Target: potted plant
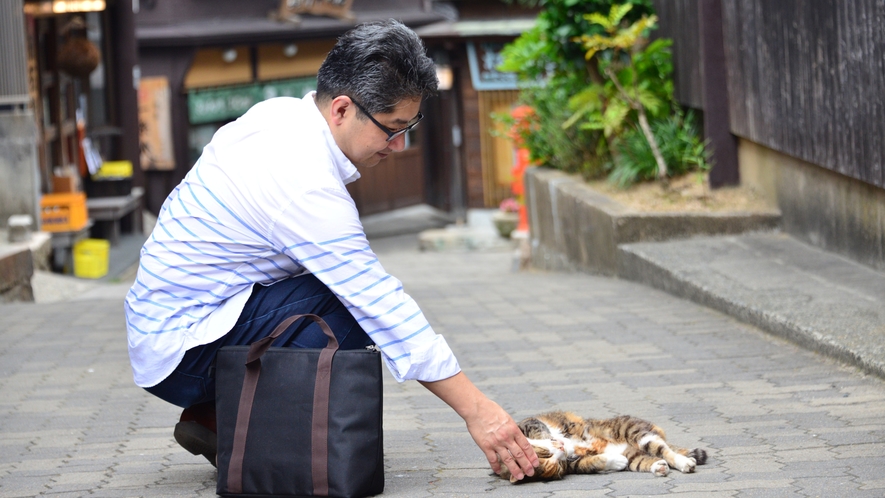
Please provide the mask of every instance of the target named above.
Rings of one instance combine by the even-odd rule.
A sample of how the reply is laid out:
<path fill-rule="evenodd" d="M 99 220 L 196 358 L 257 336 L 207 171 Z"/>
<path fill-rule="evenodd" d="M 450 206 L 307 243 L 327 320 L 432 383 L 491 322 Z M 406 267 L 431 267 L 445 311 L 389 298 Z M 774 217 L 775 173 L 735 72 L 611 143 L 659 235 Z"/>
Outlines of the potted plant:
<path fill-rule="evenodd" d="M 507 198 L 500 203 L 499 208 L 493 215 L 492 220 L 500 236 L 504 238 L 510 238 L 512 232 L 516 229 L 519 222 L 519 215 L 520 203 L 514 198 Z"/>

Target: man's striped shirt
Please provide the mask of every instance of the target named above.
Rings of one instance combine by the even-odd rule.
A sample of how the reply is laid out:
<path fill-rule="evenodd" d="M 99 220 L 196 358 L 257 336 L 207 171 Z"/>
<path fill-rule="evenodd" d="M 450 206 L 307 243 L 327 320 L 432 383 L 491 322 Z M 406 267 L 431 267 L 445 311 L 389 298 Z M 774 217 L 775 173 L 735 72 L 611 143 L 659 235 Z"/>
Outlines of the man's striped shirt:
<path fill-rule="evenodd" d="M 241 118 L 219 129 L 194 167 L 164 202 L 155 228 L 142 249 L 137 277 L 125 300 L 130 357 L 137 386 L 155 386 L 175 369 L 187 349 L 212 342 L 225 334 L 234 326 L 254 284 L 268 285 L 309 271 L 327 285 L 338 297 L 381 350 L 391 372 L 397 380 L 416 379 L 430 382 L 447 378 L 461 371 L 443 336 L 436 335 L 416 303 L 403 290 L 402 283 L 385 271 L 369 246 L 355 206 L 344 185 L 360 177 L 356 169 L 337 146 L 311 95 L 303 99 L 275 98 L 256 105 Z"/>

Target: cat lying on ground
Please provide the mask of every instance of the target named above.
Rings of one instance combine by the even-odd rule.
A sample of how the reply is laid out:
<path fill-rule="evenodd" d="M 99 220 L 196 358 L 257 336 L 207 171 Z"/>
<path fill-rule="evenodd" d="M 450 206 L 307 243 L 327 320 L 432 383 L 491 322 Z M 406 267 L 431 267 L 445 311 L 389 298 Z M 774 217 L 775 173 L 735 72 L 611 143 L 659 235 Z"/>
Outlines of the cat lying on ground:
<path fill-rule="evenodd" d="M 533 447 L 540 461 L 534 475 L 518 482 L 504 466 L 500 476 L 514 483 L 526 481 L 544 481 L 562 479 L 565 474 L 585 474 L 618 471 L 626 469 L 636 472 L 650 472 L 657 476 L 666 476 L 672 467 L 684 473 L 694 472 L 697 465 L 704 465 L 708 454 L 702 449 L 688 450 L 669 446 L 663 430 L 648 421 L 629 416 L 620 416 L 608 419 L 585 419 L 573 413 L 557 411 L 522 420 L 518 425 Z"/>

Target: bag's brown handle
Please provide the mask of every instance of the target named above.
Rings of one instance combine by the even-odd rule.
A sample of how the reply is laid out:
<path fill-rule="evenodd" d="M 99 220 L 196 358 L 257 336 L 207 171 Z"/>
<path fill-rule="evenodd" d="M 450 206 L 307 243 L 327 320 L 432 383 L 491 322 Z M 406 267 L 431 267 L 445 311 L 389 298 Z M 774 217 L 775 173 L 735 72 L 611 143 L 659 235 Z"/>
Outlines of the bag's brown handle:
<path fill-rule="evenodd" d="M 270 347 L 273 342 L 293 323 L 301 318 L 310 318 L 318 324 L 328 339 L 327 346 L 321 351 L 318 363 L 314 391 L 311 438 L 311 465 L 314 496 L 328 496 L 328 425 L 331 371 L 332 360 L 339 346 L 337 339 L 326 322 L 315 314 L 302 314 L 289 317 L 279 324 L 270 335 L 252 344 L 247 356 L 246 369 L 237 415 L 232 452 L 228 469 L 228 490 L 233 493 L 242 493 L 242 479 L 245 448 L 253 402 L 260 372 L 260 358 Z"/>

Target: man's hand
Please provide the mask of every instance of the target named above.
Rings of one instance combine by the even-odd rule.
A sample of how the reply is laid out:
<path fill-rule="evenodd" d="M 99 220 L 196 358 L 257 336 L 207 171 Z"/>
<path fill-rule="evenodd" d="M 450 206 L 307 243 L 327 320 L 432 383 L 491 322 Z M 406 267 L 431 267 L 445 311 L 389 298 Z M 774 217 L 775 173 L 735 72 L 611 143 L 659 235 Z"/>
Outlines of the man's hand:
<path fill-rule="evenodd" d="M 499 474 L 501 470 L 501 461 L 509 469 L 511 474 L 520 480 L 526 475 L 534 475 L 534 468 L 539 464 L 538 459 L 534 451 L 511 417 L 496 403 L 486 398 L 484 404 L 474 418 L 466 419 L 468 430 L 476 443 L 485 454 L 494 472 Z"/>
<path fill-rule="evenodd" d="M 512 418 L 496 403 L 489 399 L 474 386 L 462 372 L 450 378 L 435 382 L 421 382 L 424 386 L 448 404 L 465 420 L 469 433 L 485 455 L 494 473 L 500 473 L 502 461 L 514 477 L 521 480 L 525 475 L 534 476 L 534 468 L 539 465 L 539 460 L 533 449 Z"/>

